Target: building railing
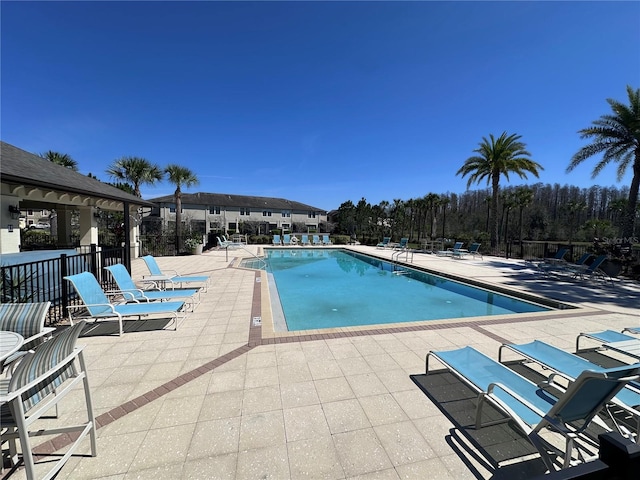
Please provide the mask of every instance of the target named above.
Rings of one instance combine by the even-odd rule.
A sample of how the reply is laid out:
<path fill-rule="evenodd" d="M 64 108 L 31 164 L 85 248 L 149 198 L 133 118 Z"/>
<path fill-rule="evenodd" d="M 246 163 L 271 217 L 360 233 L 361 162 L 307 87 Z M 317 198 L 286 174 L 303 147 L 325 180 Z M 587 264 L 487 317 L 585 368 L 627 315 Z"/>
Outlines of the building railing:
<path fill-rule="evenodd" d="M 109 275 L 105 272 L 103 267 L 119 263 L 124 263 L 125 254 L 124 248 L 101 249 L 94 245 L 84 247 L 80 247 L 80 253 L 73 255 L 63 253 L 58 257 L 17 264 L 0 266 L 0 303 L 21 303 L 50 301 L 52 305 L 46 320 L 47 325 L 55 324 L 66 316 L 67 306 L 77 304 L 79 301 L 73 288 L 64 280 L 65 276 L 88 271 L 93 273 L 106 291 L 115 288 Z"/>

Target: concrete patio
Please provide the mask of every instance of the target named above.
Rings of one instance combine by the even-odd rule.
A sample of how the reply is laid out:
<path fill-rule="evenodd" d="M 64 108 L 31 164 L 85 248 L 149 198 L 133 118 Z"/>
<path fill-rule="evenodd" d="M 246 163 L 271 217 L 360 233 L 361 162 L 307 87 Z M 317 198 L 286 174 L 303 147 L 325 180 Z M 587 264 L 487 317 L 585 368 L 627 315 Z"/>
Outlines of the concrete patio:
<path fill-rule="evenodd" d="M 199 305 L 175 331 L 163 328 L 163 321 L 126 322 L 124 336 L 108 335 L 113 328 L 106 323 L 78 340 L 84 344 L 98 428 L 98 456 L 72 457 L 56 479 L 304 479 L 398 479 L 529 478 L 544 473 L 544 465 L 534 455 L 496 470 L 493 459 L 477 448 L 409 376 L 425 373 L 425 356 L 430 349 L 449 349 L 470 345 L 496 359 L 501 342 L 527 342 L 536 338 L 573 352 L 579 332 L 640 326 L 640 285 L 627 281 L 616 281 L 615 287 L 543 276 L 521 261 L 492 257 L 455 259 L 415 253 L 412 264 L 569 303 L 580 308 L 535 314 L 440 321 L 296 333 L 273 332 L 266 274 L 236 267 L 239 258 L 260 254 L 261 246 L 250 246 L 245 249 L 207 252 L 200 256 L 157 258 L 162 269 L 211 276 L 211 286 Z M 73 417 L 84 401 L 80 392 L 61 405 L 63 418 Z M 364 246 L 346 247 L 390 259 L 393 252 Z M 64 438 L 42 444 L 41 451 L 64 451 Z M 134 259 L 132 277 L 138 280 L 147 272 L 143 260 Z M 11 480 L 25 478 L 24 468 L 4 473 Z"/>

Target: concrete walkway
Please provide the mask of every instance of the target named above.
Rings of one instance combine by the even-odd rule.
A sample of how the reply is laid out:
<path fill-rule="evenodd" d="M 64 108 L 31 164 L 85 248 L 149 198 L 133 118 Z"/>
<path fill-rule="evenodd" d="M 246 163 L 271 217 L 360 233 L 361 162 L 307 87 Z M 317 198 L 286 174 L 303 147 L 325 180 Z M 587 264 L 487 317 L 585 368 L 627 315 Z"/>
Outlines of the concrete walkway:
<path fill-rule="evenodd" d="M 570 303 L 580 308 L 540 314 L 431 322 L 291 334 L 273 332 L 265 273 L 235 268 L 238 258 L 260 253 L 260 248 L 252 245 L 245 250 L 211 251 L 199 256 L 157 258 L 160 268 L 187 274 L 208 274 L 213 282 L 198 307 L 175 331 L 163 329 L 163 321 L 126 322 L 124 336 L 109 335 L 112 326 L 104 324 L 78 342 L 86 345 L 90 381 L 98 427 L 98 457 L 72 457 L 57 479 L 302 479 L 397 479 L 528 478 L 545 472 L 542 462 L 534 457 L 499 469 L 463 433 L 409 377 L 424 373 L 425 354 L 432 349 L 449 349 L 471 345 L 496 359 L 500 342 L 539 339 L 573 352 L 578 332 L 640 326 L 640 288 L 637 283 L 618 282 L 615 287 L 545 277 L 522 262 L 491 257 L 481 260 L 447 258 L 415 253 L 412 263 L 436 271 Z M 63 419 L 73 417 L 84 399 L 79 392 L 61 405 Z M 349 248 L 389 259 L 392 251 L 358 246 Z M 132 277 L 138 280 L 147 272 L 144 261 L 134 259 Z M 60 439 L 41 445 L 43 453 L 60 447 Z M 23 468 L 7 474 L 12 480 L 26 477 Z"/>

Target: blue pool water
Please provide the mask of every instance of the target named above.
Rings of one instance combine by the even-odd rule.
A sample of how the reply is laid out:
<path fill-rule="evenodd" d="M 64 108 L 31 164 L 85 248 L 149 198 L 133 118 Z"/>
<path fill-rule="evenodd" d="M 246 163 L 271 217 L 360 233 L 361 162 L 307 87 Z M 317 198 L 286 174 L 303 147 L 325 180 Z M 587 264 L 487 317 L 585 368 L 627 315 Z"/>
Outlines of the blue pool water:
<path fill-rule="evenodd" d="M 394 265 L 379 259 L 337 249 L 267 249 L 267 270 L 273 277 L 289 331 L 431 320 L 546 311 L 550 308 L 450 280 L 413 269 L 402 269 L 401 274 L 394 272 Z"/>

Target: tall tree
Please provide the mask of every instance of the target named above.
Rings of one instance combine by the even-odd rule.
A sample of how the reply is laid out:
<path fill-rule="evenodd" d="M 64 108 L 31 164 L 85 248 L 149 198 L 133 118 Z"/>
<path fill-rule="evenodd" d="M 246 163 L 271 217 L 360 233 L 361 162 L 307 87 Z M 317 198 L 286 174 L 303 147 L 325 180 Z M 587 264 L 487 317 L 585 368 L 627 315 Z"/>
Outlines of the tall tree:
<path fill-rule="evenodd" d="M 106 171 L 112 178 L 122 181 L 129 182 L 133 185 L 134 196 L 141 197 L 140 186 L 144 184 L 152 185 L 164 178 L 164 174 L 161 168 L 147 160 L 139 157 L 122 157 L 112 163 Z"/>
<path fill-rule="evenodd" d="M 538 177 L 538 171 L 544 169 L 541 165 L 531 159 L 524 143 L 520 141 L 521 136 L 515 134 L 509 135 L 504 131 L 497 139 L 491 134 L 488 139 L 484 137 L 478 148 L 473 151 L 478 154 L 467 159 L 456 175 L 469 176 L 467 188 L 474 182 L 478 183 L 485 179 L 492 189 L 491 212 L 491 248 L 497 247 L 498 235 L 498 201 L 500 176 L 504 176 L 509 181 L 509 173 L 515 173 L 521 178 L 527 178 L 527 171 Z"/>
<path fill-rule="evenodd" d="M 515 192 L 515 202 L 519 209 L 519 241 L 522 246 L 523 234 L 523 212 L 526 207 L 532 203 L 534 197 L 534 193 L 532 189 L 525 187 L 518 187 Z"/>
<path fill-rule="evenodd" d="M 196 175 L 189 168 L 173 164 L 171 164 L 166 167 L 165 172 L 167 174 L 169 182 L 176 186 L 174 196 L 176 211 L 176 247 L 178 252 L 182 252 L 182 221 L 181 214 L 182 207 L 181 203 L 182 195 L 182 186 L 188 188 L 197 185 L 199 181 Z"/>
<path fill-rule="evenodd" d="M 593 142 L 581 148 L 572 158 L 567 170 L 568 173 L 589 157 L 602 153 L 602 158 L 593 169 L 592 178 L 596 177 L 610 162 L 618 162 L 617 179 L 621 181 L 627 169 L 631 164 L 633 174 L 625 214 L 623 220 L 622 237 L 629 237 L 633 236 L 640 183 L 640 88 L 634 91 L 631 86 L 627 86 L 629 106 L 612 99 L 607 99 L 613 113 L 603 115 L 598 119 L 592 122 L 592 126 L 579 131 L 581 138 L 591 138 Z"/>
<path fill-rule="evenodd" d="M 445 230 L 446 214 L 448 206 L 448 205 L 451 201 L 449 197 L 445 195 L 440 196 L 439 204 L 442 209 L 442 237 L 444 240 L 445 236 Z"/>
<path fill-rule="evenodd" d="M 57 152 L 50 150 L 46 152 L 39 155 L 39 156 L 48 160 L 53 163 L 70 169 L 74 171 L 78 171 L 78 164 L 70 155 Z"/>

